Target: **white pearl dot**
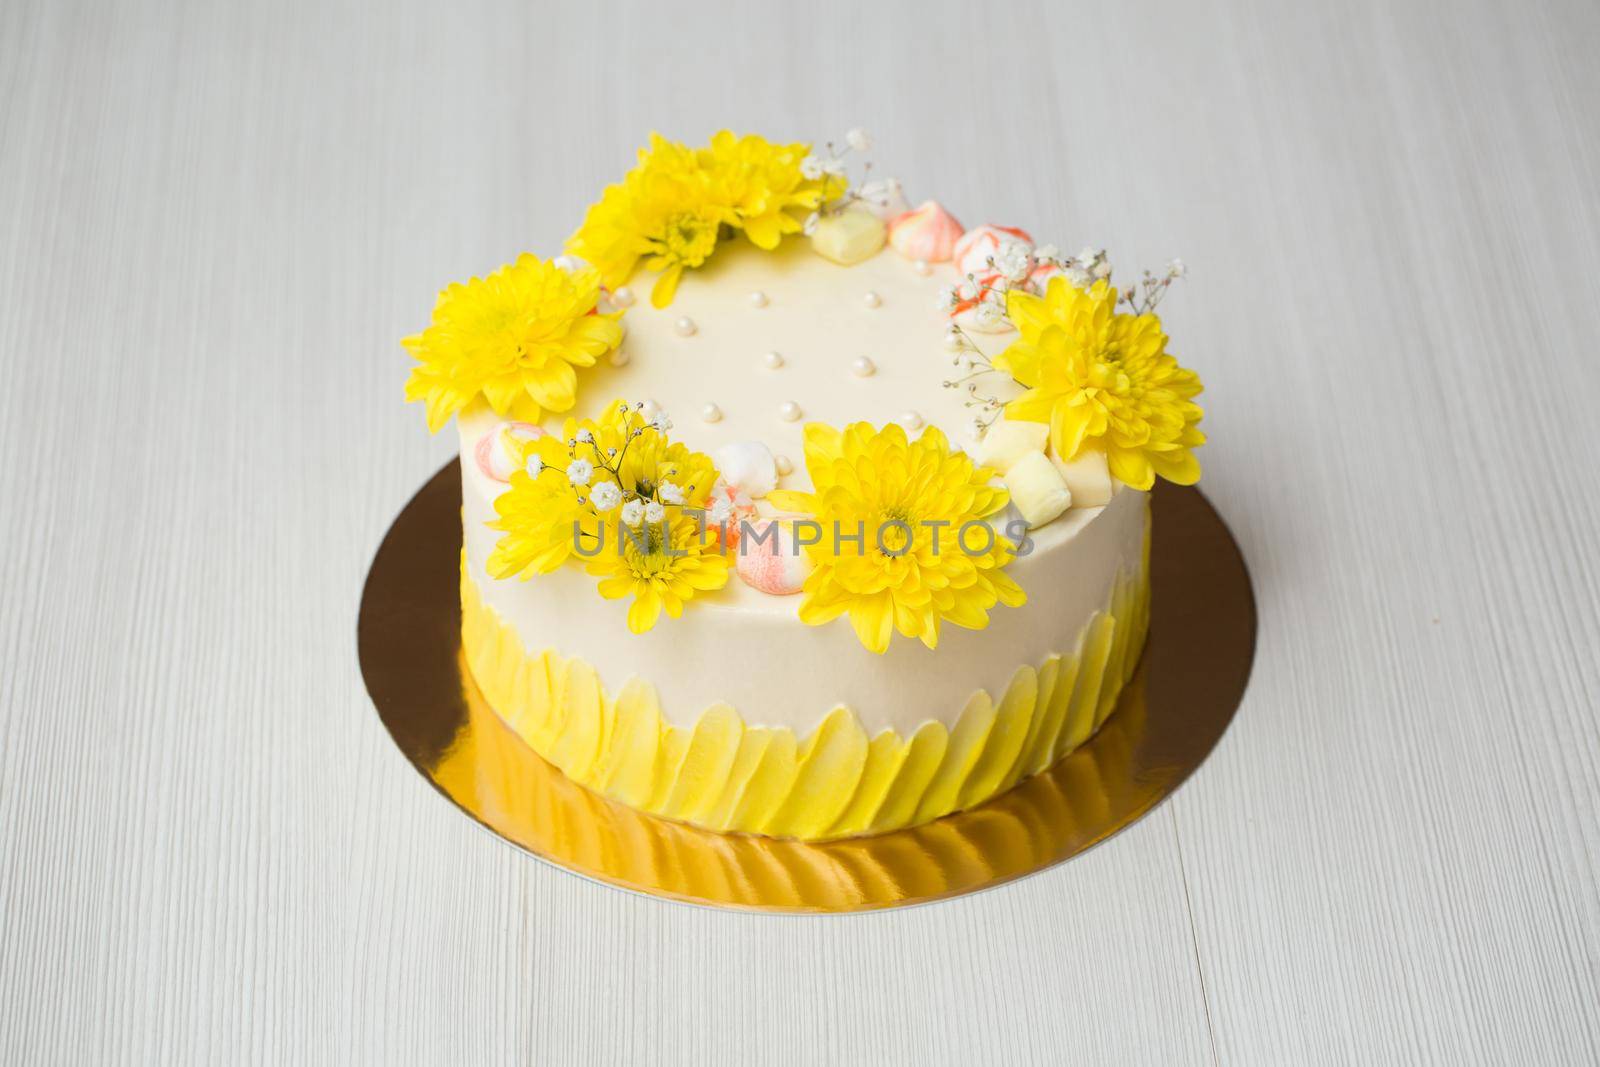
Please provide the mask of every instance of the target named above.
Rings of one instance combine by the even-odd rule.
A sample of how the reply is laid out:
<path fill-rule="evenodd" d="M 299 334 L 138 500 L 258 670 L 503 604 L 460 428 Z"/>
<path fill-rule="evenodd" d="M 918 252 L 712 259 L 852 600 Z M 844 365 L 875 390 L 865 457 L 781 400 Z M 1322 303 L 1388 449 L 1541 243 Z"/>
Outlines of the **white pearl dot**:
<path fill-rule="evenodd" d="M 873 361 L 868 357 L 863 356 L 855 359 L 851 365 L 851 372 L 858 377 L 869 377 L 875 373 L 876 367 Z"/>
<path fill-rule="evenodd" d="M 882 305 L 882 298 L 876 291 L 868 291 L 863 298 L 865 306 L 869 308 L 876 308 Z"/>
<path fill-rule="evenodd" d="M 632 306 L 635 302 L 635 297 L 631 289 L 626 286 L 620 286 L 612 292 L 612 301 L 617 307 L 627 308 Z"/>
<path fill-rule="evenodd" d="M 927 276 L 931 274 L 932 269 L 930 264 L 925 260 L 918 259 L 914 262 L 913 268 L 918 275 Z"/>
<path fill-rule="evenodd" d="M 631 357 L 627 351 L 619 348 L 610 354 L 609 361 L 612 366 L 619 367 L 626 366 L 630 361 Z"/>
<path fill-rule="evenodd" d="M 762 291 L 758 290 L 754 290 L 749 295 L 749 301 L 752 306 L 757 308 L 766 307 L 769 301 L 766 294 Z"/>
<path fill-rule="evenodd" d="M 714 403 L 708 403 L 702 408 L 701 417 L 704 422 L 713 423 L 720 421 L 722 417 L 722 412 L 718 405 Z"/>
<path fill-rule="evenodd" d="M 778 351 L 770 351 L 764 354 L 763 359 L 764 365 L 771 369 L 776 369 L 782 367 L 785 362 L 784 358 Z"/>
<path fill-rule="evenodd" d="M 781 475 L 787 475 L 791 473 L 793 469 L 792 461 L 785 455 L 780 454 L 775 457 L 775 465 L 777 472 Z"/>
<path fill-rule="evenodd" d="M 909 410 L 901 413 L 898 417 L 897 421 L 908 431 L 914 431 L 922 427 L 924 421 L 918 412 Z"/>
<path fill-rule="evenodd" d="M 779 415 L 785 421 L 791 422 L 798 421 L 802 415 L 802 411 L 798 403 L 791 401 L 786 401 L 779 407 Z"/>
<path fill-rule="evenodd" d="M 690 318 L 685 316 L 677 319 L 674 325 L 674 329 L 678 335 L 685 337 L 691 336 L 697 332 L 697 324 Z"/>

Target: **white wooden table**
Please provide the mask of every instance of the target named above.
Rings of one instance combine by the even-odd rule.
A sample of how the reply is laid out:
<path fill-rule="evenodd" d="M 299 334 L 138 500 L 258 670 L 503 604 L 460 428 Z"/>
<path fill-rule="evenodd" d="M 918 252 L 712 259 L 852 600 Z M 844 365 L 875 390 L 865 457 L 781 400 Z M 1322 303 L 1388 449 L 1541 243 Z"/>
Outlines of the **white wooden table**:
<path fill-rule="evenodd" d="M 315 2 L 91 4 L 7 0 L 0 21 L 0 1063 L 75 1063 L 1578 1063 L 1600 1058 L 1600 476 L 1596 475 L 1600 403 L 1600 9 L 1591 3 L 1100 4 L 639 6 Z M 1192 274 L 1164 306 L 1176 349 L 1207 381 L 1206 490 L 1232 523 L 1252 566 L 1263 622 L 1255 674 L 1241 713 L 1212 759 L 1174 799 L 1109 844 L 1048 873 L 975 898 L 869 917 L 773 918 L 698 910 L 605 890 L 532 861 L 468 824 L 406 766 L 371 710 L 356 666 L 353 618 L 369 558 L 393 514 L 453 447 L 401 401 L 402 335 L 424 324 L 435 288 L 532 250 L 551 252 L 651 128 L 696 139 L 723 124 L 801 138 L 869 128 L 881 167 L 970 220 L 1022 223 L 1066 246 L 1106 244 L 1125 273 L 1182 254 Z"/>

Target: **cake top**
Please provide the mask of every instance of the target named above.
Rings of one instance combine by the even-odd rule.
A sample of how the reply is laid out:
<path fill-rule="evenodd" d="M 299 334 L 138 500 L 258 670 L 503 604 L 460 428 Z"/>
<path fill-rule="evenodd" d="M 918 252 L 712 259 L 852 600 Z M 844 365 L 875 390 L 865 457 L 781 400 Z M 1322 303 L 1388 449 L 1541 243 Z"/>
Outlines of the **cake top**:
<path fill-rule="evenodd" d="M 636 167 L 592 206 L 560 258 L 525 256 L 489 275 L 442 291 L 430 327 L 403 342 L 417 360 L 406 396 L 425 402 L 432 430 L 460 415 L 464 445 L 485 475 L 506 486 L 495 502 L 502 539 L 488 566 L 500 578 L 580 565 L 595 575 L 601 596 L 631 598 L 628 627 L 643 631 L 736 576 L 761 596 L 801 596 L 798 621 L 819 626 L 847 616 L 865 646 L 881 652 L 896 632 L 934 647 L 943 622 L 982 629 L 990 612 L 1027 598 L 1005 569 L 1041 529 L 1072 512 L 1101 507 L 1118 488 L 1147 489 L 1156 475 L 1186 484 L 1198 479 L 1199 380 L 1169 355 L 1156 306 L 1183 269 L 1178 263 L 1120 293 L 1101 250 L 1065 257 L 1016 226 L 964 226 L 934 200 L 911 209 L 894 179 L 849 185 L 851 166 L 869 146 L 861 132 L 822 151 L 722 132 L 698 149 L 654 137 Z"/>

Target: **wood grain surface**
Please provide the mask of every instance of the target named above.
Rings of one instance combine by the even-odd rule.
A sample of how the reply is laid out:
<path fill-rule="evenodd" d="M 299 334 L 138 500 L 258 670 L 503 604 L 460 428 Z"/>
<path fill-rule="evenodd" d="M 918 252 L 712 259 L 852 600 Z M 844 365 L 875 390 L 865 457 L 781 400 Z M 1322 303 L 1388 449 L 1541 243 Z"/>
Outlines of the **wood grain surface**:
<path fill-rule="evenodd" d="M 1600 397 L 1600 9 L 1592 3 L 1280 3 L 658 4 L 9 2 L 0 5 L 0 1061 L 7 1063 L 1025 1063 L 1162 1064 L 1593 1063 L 1600 1057 L 1600 488 L 1595 446 Z M 353 619 L 366 566 L 389 520 L 453 447 L 400 400 L 407 361 L 396 340 L 424 323 L 436 288 L 531 250 L 551 252 L 651 128 L 695 139 L 722 125 L 819 140 L 860 124 L 876 134 L 878 166 L 972 222 L 1022 223 L 1067 247 L 1106 245 L 1124 274 L 1183 255 L 1192 273 L 1163 307 L 1176 351 L 1207 380 L 1206 491 L 1233 525 L 1252 567 L 1263 622 L 1255 674 L 1241 713 L 1212 759 L 1175 798 L 1115 841 L 1046 874 L 973 898 L 900 912 L 841 918 L 775 918 L 702 911 L 605 890 L 533 862 L 468 824 L 409 769 L 372 713 L 355 663 Z"/>

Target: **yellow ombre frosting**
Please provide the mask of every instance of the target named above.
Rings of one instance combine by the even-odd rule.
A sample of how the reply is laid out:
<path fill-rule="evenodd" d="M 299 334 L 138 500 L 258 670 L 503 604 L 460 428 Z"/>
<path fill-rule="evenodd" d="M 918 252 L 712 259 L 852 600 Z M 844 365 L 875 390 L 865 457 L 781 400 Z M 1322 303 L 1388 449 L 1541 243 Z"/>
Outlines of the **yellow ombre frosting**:
<path fill-rule="evenodd" d="M 1087 740 L 1108 716 L 1137 664 L 1148 624 L 1148 566 L 1143 560 L 1135 572 L 1119 574 L 1108 602 L 1084 624 L 1074 647 L 1017 669 L 1003 693 L 973 692 L 950 729 L 931 715 L 906 738 L 889 728 L 869 738 L 856 712 L 842 704 L 825 713 L 807 738 L 799 739 L 789 728 L 752 725 L 740 711 L 723 703 L 705 708 L 691 726 L 673 725 L 663 713 L 650 682 L 630 677 L 611 695 L 588 663 L 553 650 L 529 651 L 515 630 L 485 603 L 464 564 L 461 583 L 463 653 L 484 699 L 533 750 L 586 788 L 651 814 L 710 829 L 810 840 L 878 833 L 920 824 L 981 803 L 1046 768 Z"/>

